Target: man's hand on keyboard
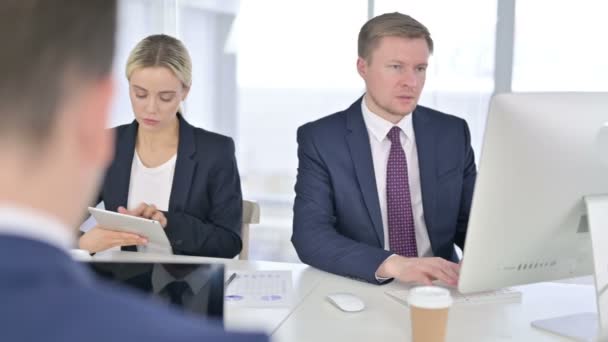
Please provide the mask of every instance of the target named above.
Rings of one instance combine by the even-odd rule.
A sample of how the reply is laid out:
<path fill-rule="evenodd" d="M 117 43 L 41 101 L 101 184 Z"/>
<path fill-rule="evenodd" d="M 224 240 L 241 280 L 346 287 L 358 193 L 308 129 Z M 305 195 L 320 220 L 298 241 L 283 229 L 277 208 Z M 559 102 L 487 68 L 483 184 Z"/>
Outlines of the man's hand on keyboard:
<path fill-rule="evenodd" d="M 438 257 L 428 258 L 408 258 L 397 255 L 393 255 L 387 259 L 381 264 L 376 273 L 378 277 L 389 278 L 394 278 L 400 281 L 410 283 L 418 283 L 432 286 L 432 282 L 438 280 L 450 286 L 457 286 L 460 265 Z"/>
<path fill-rule="evenodd" d="M 453 285 L 445 283 L 445 282 L 438 280 L 436 280 L 432 282 L 432 285 L 449 289 L 457 289 L 457 283 Z"/>

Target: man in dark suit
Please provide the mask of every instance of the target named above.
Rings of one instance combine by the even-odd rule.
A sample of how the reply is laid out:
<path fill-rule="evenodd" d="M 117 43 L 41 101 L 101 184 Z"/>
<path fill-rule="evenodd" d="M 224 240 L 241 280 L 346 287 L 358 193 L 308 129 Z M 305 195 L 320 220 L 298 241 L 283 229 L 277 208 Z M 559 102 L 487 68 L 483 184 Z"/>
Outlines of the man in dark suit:
<path fill-rule="evenodd" d="M 0 58 L 0 154 L 2 169 L 0 177 L 0 340 L 9 341 L 267 341 L 265 336 L 250 334 L 228 334 L 215 324 L 159 306 L 125 289 L 109 285 L 97 279 L 86 269 L 72 260 L 68 253 L 75 240 L 75 229 L 84 207 L 96 193 L 101 174 L 112 156 L 112 136 L 105 130 L 113 89 L 111 75 L 116 19 L 116 0 L 4 0 L 0 5 L 0 39 L 4 45 Z"/>
<path fill-rule="evenodd" d="M 379 284 L 393 278 L 405 282 L 431 283 L 436 280 L 452 285 L 456 285 L 459 269 L 454 244 L 463 248 L 476 173 L 468 126 L 464 120 L 416 104 L 424 85 L 428 60 L 433 48 L 433 42 L 426 27 L 411 17 L 398 13 L 390 13 L 373 18 L 362 27 L 359 35 L 357 69 L 366 84 L 366 94 L 347 109 L 302 126 L 298 131 L 298 150 L 299 164 L 297 180 L 292 241 L 302 261 L 326 271 Z"/>

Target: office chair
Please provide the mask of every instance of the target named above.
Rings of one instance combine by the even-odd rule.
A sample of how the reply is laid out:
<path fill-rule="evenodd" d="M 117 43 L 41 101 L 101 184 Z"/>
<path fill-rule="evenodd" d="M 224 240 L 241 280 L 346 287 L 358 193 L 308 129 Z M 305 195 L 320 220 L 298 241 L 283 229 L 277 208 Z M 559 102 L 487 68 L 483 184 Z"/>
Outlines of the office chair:
<path fill-rule="evenodd" d="M 248 260 L 249 256 L 249 229 L 250 224 L 259 224 L 260 220 L 260 206 L 255 202 L 243 200 L 243 207 L 242 230 L 241 234 L 243 246 L 238 258 L 241 260 Z"/>

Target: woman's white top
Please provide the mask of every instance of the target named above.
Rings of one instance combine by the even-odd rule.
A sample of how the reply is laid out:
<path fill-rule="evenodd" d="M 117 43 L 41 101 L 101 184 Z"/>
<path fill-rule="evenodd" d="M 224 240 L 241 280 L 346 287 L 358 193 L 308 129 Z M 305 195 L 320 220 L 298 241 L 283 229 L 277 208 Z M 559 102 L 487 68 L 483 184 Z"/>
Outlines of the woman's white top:
<path fill-rule="evenodd" d="M 133 209 L 143 202 L 149 205 L 153 205 L 158 209 L 162 211 L 167 211 L 169 206 L 169 201 L 172 187 L 177 155 L 175 155 L 166 162 L 159 166 L 152 168 L 146 167 L 141 161 L 138 155 L 137 151 L 135 151 L 132 165 L 128 196 L 127 209 Z"/>
<path fill-rule="evenodd" d="M 162 211 L 167 211 L 172 187 L 177 155 L 175 155 L 166 162 L 157 167 L 151 168 L 145 166 L 141 161 L 136 150 L 135 150 L 132 164 L 128 195 L 127 209 L 135 209 L 140 203 L 153 204 L 158 209 Z M 85 232 L 94 227 L 97 223 L 92 216 L 81 225 L 80 230 Z M 98 254 L 119 251 L 121 247 L 115 247 L 96 253 Z"/>

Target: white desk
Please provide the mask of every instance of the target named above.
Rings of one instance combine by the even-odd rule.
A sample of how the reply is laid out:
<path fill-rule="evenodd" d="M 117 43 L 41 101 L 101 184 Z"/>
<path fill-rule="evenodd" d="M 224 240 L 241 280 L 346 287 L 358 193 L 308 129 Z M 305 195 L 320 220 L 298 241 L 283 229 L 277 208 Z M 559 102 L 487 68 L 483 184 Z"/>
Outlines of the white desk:
<path fill-rule="evenodd" d="M 124 252 L 93 259 L 97 260 L 203 262 L 224 263 L 228 271 L 241 270 L 292 270 L 294 285 L 294 300 L 291 308 L 272 309 L 236 308 L 226 305 L 225 314 L 225 325 L 228 330 L 262 330 L 272 335 L 273 342 L 294 341 L 377 341 L 381 339 L 388 341 L 409 341 L 409 308 L 384 294 L 387 290 L 404 288 L 402 284 L 395 282 L 382 286 L 373 285 L 326 273 L 304 265 L 298 264 L 175 256 L 156 256 Z M 448 324 L 448 341 L 563 341 L 567 340 L 531 327 L 530 322 L 534 320 L 575 313 L 596 311 L 594 288 L 590 285 L 577 285 L 558 283 L 544 283 L 518 287 L 523 294 L 522 302 L 517 304 L 491 304 L 455 306 L 451 309 Z M 356 313 L 343 313 L 325 300 L 326 293 L 351 291 L 364 300 L 367 307 L 364 311 Z"/>

